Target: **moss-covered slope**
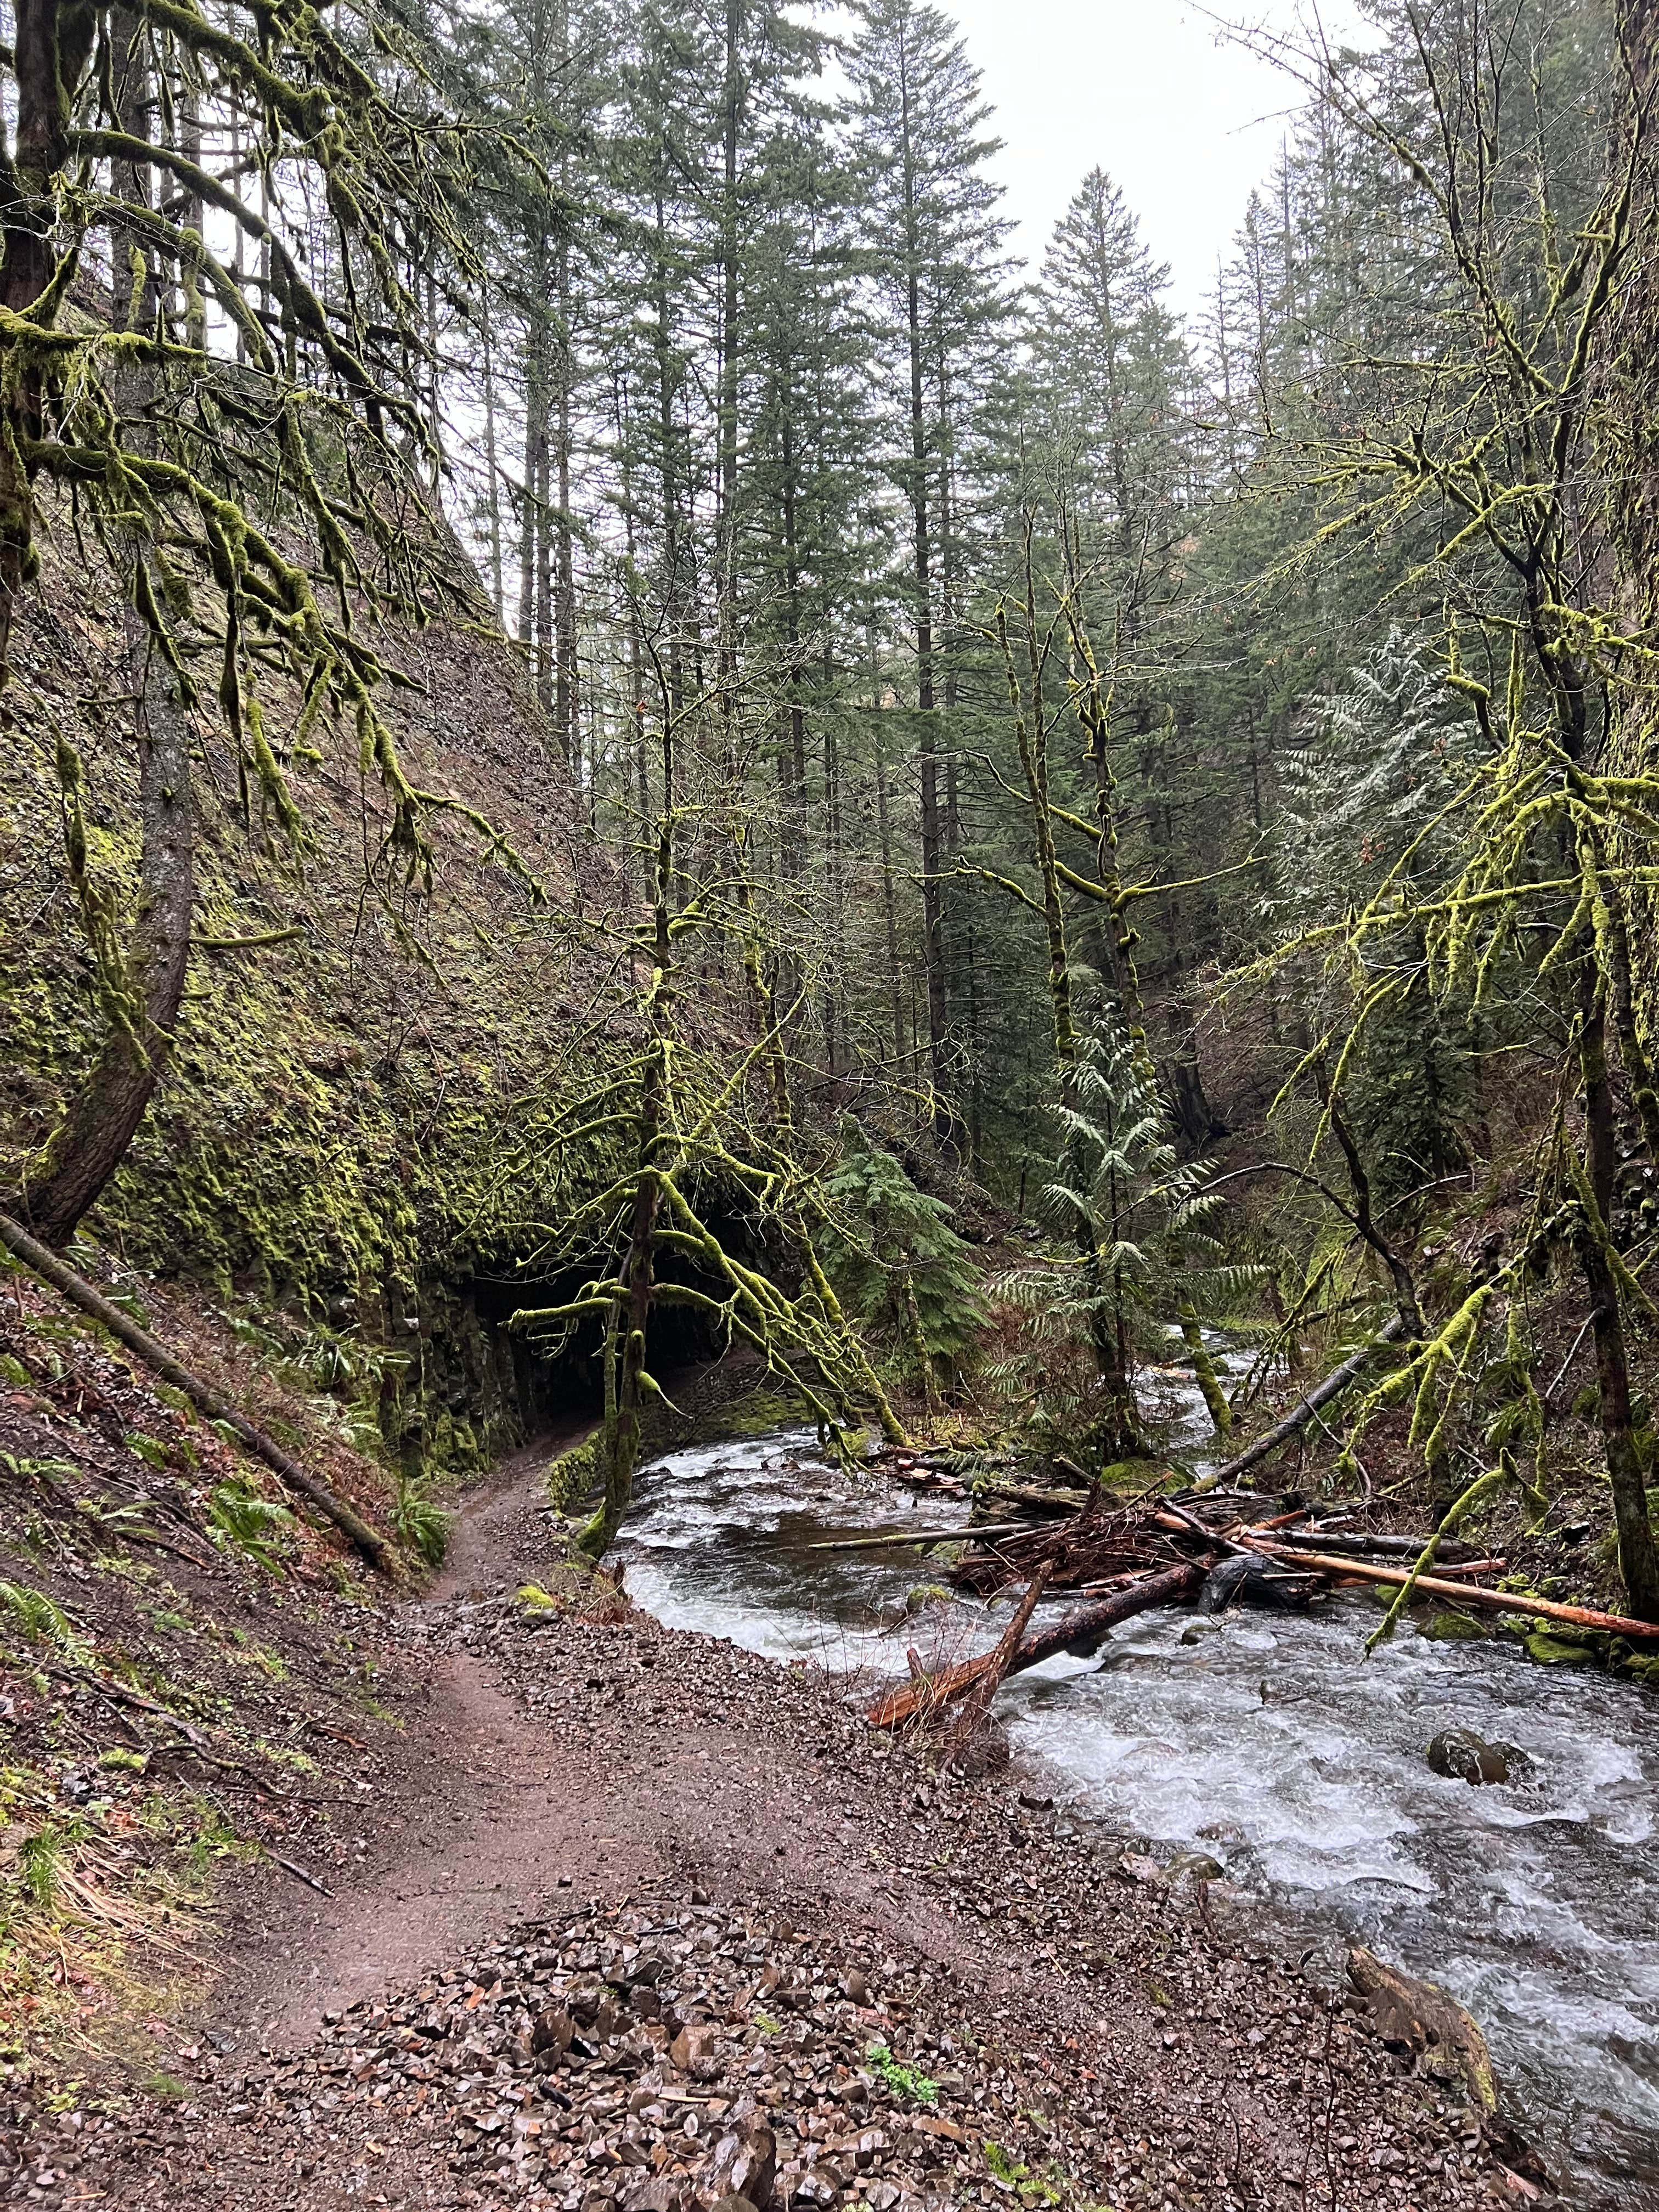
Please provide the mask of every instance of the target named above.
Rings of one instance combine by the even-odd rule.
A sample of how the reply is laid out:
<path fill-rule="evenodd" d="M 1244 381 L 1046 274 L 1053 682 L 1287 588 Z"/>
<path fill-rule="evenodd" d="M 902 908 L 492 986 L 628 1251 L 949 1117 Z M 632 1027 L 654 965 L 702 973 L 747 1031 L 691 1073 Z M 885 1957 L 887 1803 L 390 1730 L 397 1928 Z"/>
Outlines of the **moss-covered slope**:
<path fill-rule="evenodd" d="M 127 1258 L 287 1313 L 296 1330 L 340 1340 L 339 1359 L 378 1391 L 388 1437 L 420 1457 L 466 1461 L 535 1417 L 542 1376 L 500 1328 L 544 1223 L 605 1164 L 548 1141 L 561 1100 L 592 1083 L 619 1042 L 583 1011 L 605 995 L 592 927 L 624 894 L 589 836 L 582 805 L 512 647 L 459 622 L 375 632 L 375 649 L 400 674 L 386 696 L 409 777 L 488 819 L 515 863 L 455 811 L 434 818 L 431 886 L 391 878 L 380 855 L 384 807 L 349 728 L 321 727 L 304 747 L 290 741 L 300 705 L 271 684 L 268 726 L 307 826 L 301 848 L 243 801 L 231 747 L 205 712 L 196 729 L 197 940 L 176 1048 L 127 1163 L 83 1230 Z M 18 625 L 0 791 L 0 1185 L 11 1188 L 93 1062 L 104 1020 L 84 920 L 67 871 L 59 745 L 67 738 L 82 761 L 90 884 L 123 931 L 130 921 L 138 861 L 136 773 L 116 583 L 64 529 Z"/>

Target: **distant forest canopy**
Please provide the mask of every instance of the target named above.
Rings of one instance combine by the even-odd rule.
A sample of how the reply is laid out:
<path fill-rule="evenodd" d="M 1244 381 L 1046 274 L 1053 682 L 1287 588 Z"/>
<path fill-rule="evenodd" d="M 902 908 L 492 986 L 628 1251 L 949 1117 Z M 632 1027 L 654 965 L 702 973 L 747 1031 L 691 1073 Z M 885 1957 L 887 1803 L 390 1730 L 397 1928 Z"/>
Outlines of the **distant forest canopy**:
<path fill-rule="evenodd" d="M 469 1103 L 466 1223 L 364 1184 L 359 1267 L 416 1274 L 434 1249 L 542 1264 L 548 1341 L 604 1343 L 609 1542 L 652 1391 L 646 1329 L 665 1310 L 757 1346 L 839 1437 L 863 1416 L 903 1435 L 887 1381 L 936 1413 L 976 1367 L 1055 1442 L 1114 1460 L 1146 1445 L 1133 1369 L 1180 1332 L 1220 1431 L 1273 1370 L 1391 1328 L 1406 1350 L 1370 1410 L 1398 1399 L 1447 1501 L 1489 1480 L 1543 1500 L 1553 1413 L 1532 1378 L 1558 1332 L 1595 1364 L 1590 1399 L 1631 1606 L 1659 1619 L 1646 1376 L 1659 1100 L 1653 1078 L 1659 356 L 1655 10 L 1580 0 L 1372 0 L 1354 43 L 1239 32 L 1283 66 L 1291 121 L 1203 315 L 1182 321 L 1102 149 L 1033 270 L 1014 264 L 993 171 L 994 110 L 949 16 L 918 3 L 401 7 L 13 0 L 11 146 L 0 277 L 0 647 L 27 605 L 44 540 L 95 547 L 125 604 L 121 672 L 143 851 L 116 892 L 82 752 L 17 665 L 9 698 L 57 807 L 104 1042 L 56 1127 L 41 1084 L 14 1208 L 60 1245 L 120 1169 L 187 1015 L 189 960 L 285 944 L 305 926 L 203 937 L 192 828 L 213 790 L 234 790 L 251 849 L 301 860 L 337 794 L 322 748 L 345 736 L 364 798 L 359 918 L 400 959 L 381 1135 L 410 1192 Z M 511 639 L 586 834 L 561 884 L 501 832 L 488 796 L 421 782 L 397 736 L 398 622 Z M 415 972 L 466 976 L 482 1048 L 450 1084 L 399 1060 Z M 1274 1347 L 1231 1404 L 1207 1360 L 1205 1323 L 1246 1321 Z M 431 898 L 458 851 L 513 888 L 445 937 Z M 980 1284 L 951 1208 L 1041 1247 Z"/>
<path fill-rule="evenodd" d="M 1183 324 L 1102 150 L 1034 270 L 1012 262 L 992 167 L 994 107 L 947 13 L 892 0 L 836 16 L 737 0 L 725 7 L 508 8 L 465 52 L 466 102 L 517 109 L 554 190 L 482 198 L 476 246 L 490 278 L 487 313 L 435 310 L 443 495 L 538 686 L 602 838 L 623 858 L 660 801 L 653 734 L 667 710 L 720 726 L 714 771 L 739 787 L 803 1060 L 856 1097 L 931 1094 L 939 1133 L 993 1188 L 1018 1200 L 1053 1060 L 1052 955 L 1033 812 L 1050 808 L 1066 945 L 1080 1011 L 1134 988 L 1182 1140 L 1196 1147 L 1265 1109 L 1318 1024 L 1318 960 L 1271 972 L 1212 1012 L 1212 985 L 1376 888 L 1486 746 L 1470 676 L 1503 702 L 1516 623 L 1553 593 L 1586 622 L 1608 592 L 1593 369 L 1555 423 L 1528 380 L 1562 373 L 1605 271 L 1570 267 L 1617 183 L 1625 75 L 1606 7 L 1374 6 L 1358 52 L 1284 49 L 1296 115 L 1203 316 Z M 1355 1114 L 1389 1199 L 1465 1158 L 1488 1037 L 1419 994 L 1376 1015 Z M 1568 581 L 1528 582 L 1505 538 L 1558 529 Z M 1006 656 L 1030 713 L 1033 629 L 1044 644 L 1031 761 L 1023 759 Z M 1558 518 L 1518 514 L 1514 486 L 1540 469 L 1555 478 Z M 1094 742 L 1076 708 L 1086 639 L 1107 735 Z M 1413 858 L 1414 881 L 1444 864 L 1445 838 Z M 1102 774 L 1111 781 L 1109 856 L 1102 846 Z"/>

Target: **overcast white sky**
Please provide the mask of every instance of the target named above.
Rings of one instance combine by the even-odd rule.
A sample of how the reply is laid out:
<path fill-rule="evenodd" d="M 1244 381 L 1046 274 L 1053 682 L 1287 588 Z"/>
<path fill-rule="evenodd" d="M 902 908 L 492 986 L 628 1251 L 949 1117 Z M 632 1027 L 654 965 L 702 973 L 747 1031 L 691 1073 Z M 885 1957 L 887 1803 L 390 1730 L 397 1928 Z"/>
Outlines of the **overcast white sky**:
<path fill-rule="evenodd" d="M 1215 24 L 1182 0 L 939 0 L 959 22 L 1006 143 L 996 165 L 1018 228 L 1013 244 L 1035 266 L 1050 231 L 1084 175 L 1097 163 L 1121 186 L 1155 254 L 1170 264 L 1173 304 L 1191 313 L 1212 293 L 1218 256 L 1227 252 L 1252 188 L 1269 174 L 1297 94 L 1294 84 L 1236 46 L 1218 42 Z M 1295 22 L 1294 0 L 1257 0 L 1237 7 L 1238 15 L 1288 28 Z M 1328 30 L 1356 18 L 1346 0 L 1323 9 Z"/>

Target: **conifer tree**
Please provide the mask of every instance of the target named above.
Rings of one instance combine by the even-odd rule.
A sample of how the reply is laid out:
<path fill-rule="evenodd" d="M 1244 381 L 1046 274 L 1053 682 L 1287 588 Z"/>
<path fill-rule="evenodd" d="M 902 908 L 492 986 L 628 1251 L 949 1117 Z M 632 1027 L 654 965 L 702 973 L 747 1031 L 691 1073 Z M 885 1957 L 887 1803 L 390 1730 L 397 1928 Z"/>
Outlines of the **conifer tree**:
<path fill-rule="evenodd" d="M 949 18 L 919 0 L 866 0 L 848 60 L 871 240 L 868 262 L 884 325 L 883 406 L 891 472 L 909 511 L 902 608 L 913 645 L 928 1052 L 939 1135 L 953 1140 L 956 1129 L 944 886 L 955 840 L 945 779 L 952 739 L 940 713 L 945 690 L 940 647 L 964 585 L 950 519 L 952 461 L 986 379 L 988 347 L 1011 313 L 1000 258 L 1004 226 L 996 211 L 999 192 L 983 170 L 997 143 L 983 133 L 990 117 L 975 71 Z"/>

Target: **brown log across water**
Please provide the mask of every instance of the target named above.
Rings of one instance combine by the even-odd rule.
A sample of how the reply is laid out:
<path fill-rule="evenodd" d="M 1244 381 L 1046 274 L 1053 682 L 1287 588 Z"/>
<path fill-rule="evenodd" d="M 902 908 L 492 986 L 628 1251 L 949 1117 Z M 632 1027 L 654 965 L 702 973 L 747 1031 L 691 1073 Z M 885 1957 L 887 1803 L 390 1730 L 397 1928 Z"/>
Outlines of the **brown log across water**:
<path fill-rule="evenodd" d="M 1073 1609 L 1056 1623 L 1023 1639 L 1005 1669 L 1008 1674 L 1023 1671 L 1062 1652 L 1092 1650 L 1113 1626 L 1146 1610 L 1191 1594 L 1204 1580 L 1206 1570 L 1198 1564 L 1184 1562 L 1148 1575 L 1095 1604 Z M 894 1728 L 923 1711 L 934 1711 L 972 1687 L 991 1666 L 995 1653 L 987 1653 L 952 1666 L 933 1678 L 915 1681 L 880 1698 L 870 1710 L 866 1718 L 872 1727 Z"/>
<path fill-rule="evenodd" d="M 1423 1574 L 1415 1580 L 1416 1591 L 1493 1610 L 1523 1613 L 1629 1638 L 1659 1639 L 1659 1625 L 1585 1607 Z M 1273 1559 L 1334 1576 L 1354 1578 L 1399 1587 L 1410 1580 L 1409 1571 L 1382 1566 L 1372 1561 L 1306 1553 L 1289 1546 L 1257 1540 L 1250 1547 Z"/>

